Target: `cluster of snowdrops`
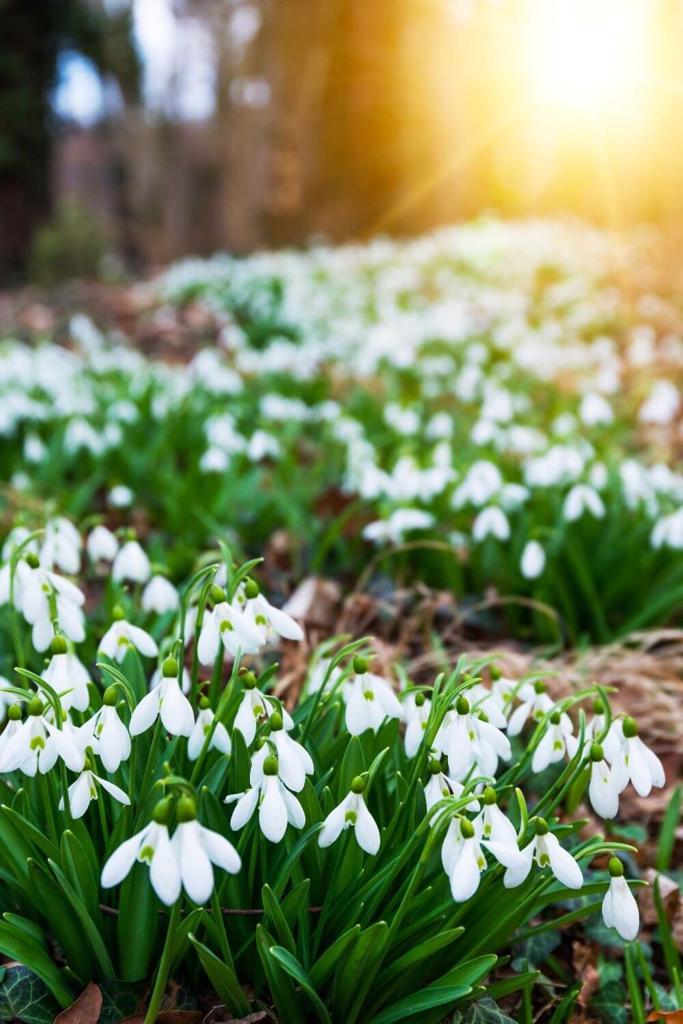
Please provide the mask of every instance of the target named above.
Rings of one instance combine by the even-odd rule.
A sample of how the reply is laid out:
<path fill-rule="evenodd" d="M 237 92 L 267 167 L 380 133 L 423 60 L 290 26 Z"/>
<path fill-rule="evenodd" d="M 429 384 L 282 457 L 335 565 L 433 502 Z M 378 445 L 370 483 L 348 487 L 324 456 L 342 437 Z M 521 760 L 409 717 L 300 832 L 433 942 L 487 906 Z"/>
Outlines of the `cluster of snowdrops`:
<path fill-rule="evenodd" d="M 199 301 L 212 310 L 219 334 L 182 366 L 144 358 L 117 333 L 107 338 L 83 315 L 70 321 L 68 345 L 6 343 L 0 352 L 2 473 L 23 494 L 48 498 L 77 519 L 96 510 L 144 513 L 166 541 L 161 549 L 181 576 L 209 535 L 230 535 L 243 552 L 259 551 L 276 529 L 288 529 L 299 561 L 336 574 L 357 573 L 374 547 L 381 565 L 462 594 L 481 594 L 488 586 L 556 610 L 571 641 L 587 633 L 599 641 L 664 619 L 677 608 L 683 579 L 683 480 L 675 458 L 680 419 L 683 346 L 675 301 L 620 285 L 619 274 L 641 258 L 638 250 L 587 227 L 549 222 L 490 222 L 449 229 L 411 242 L 376 241 L 367 245 L 187 262 L 171 269 L 152 291 L 174 306 Z M 523 613 L 508 605 L 512 628 L 519 629 Z M 162 330 L 167 308 L 155 312 Z"/>
<path fill-rule="evenodd" d="M 661 763 L 639 737 L 636 721 L 611 716 L 608 692 L 594 686 L 554 703 L 541 677 L 515 680 L 502 676 L 493 659 L 460 663 L 428 686 L 415 685 L 400 672 L 401 688 L 373 671 L 367 641 L 330 641 L 314 654 L 298 704 L 288 710 L 278 690 L 272 643 L 304 641 L 302 627 L 287 611 L 268 602 L 255 579 L 256 561 L 237 568 L 224 544 L 217 559 L 208 556 L 180 590 L 154 569 L 141 544 L 127 531 L 118 536 L 100 523 L 83 538 L 71 521 L 57 516 L 38 532 L 15 528 L 4 544 L 0 583 L 3 633 L 14 665 L 2 685 L 3 726 L 0 741 L 3 847 L 0 851 L 0 950 L 33 968 L 63 1005 L 92 977 L 144 977 L 161 951 L 146 1019 L 154 1020 L 171 972 L 182 970 L 194 949 L 211 982 L 236 1013 L 249 1005 L 238 979 L 245 970 L 252 986 L 267 991 L 286 1020 L 303 1019 L 300 1001 L 335 1005 L 336 1019 L 393 1020 L 406 980 L 431 993 L 432 1007 L 456 1005 L 474 990 L 447 983 L 455 963 L 484 963 L 479 978 L 541 908 L 581 897 L 585 871 L 602 864 L 584 889 L 600 901 L 582 904 L 587 916 L 601 906 L 604 919 L 624 940 L 635 940 L 639 927 L 637 903 L 623 875 L 632 847 L 578 835 L 583 825 L 562 813 L 568 790 L 579 785 L 597 816 L 611 820 L 618 814 L 620 795 L 630 783 L 642 797 L 665 782 Z M 434 954 L 421 962 L 422 982 L 391 973 L 390 964 L 427 939 Z M 349 970 L 370 931 L 375 941 L 359 987 L 341 991 L 334 973 Z M 521 787 L 533 795 L 535 776 L 551 773 L 530 813 Z M 239 912 L 261 906 L 267 918 L 255 928 Z M 46 952 L 47 936 L 56 937 L 63 961 L 57 965 Z M 247 957 L 256 944 L 262 966 L 260 977 Z M 493 902 L 497 919 L 482 931 L 482 919 Z M 392 984 L 372 986 L 389 971 Z M 156 897 L 171 913 L 159 915 Z"/>

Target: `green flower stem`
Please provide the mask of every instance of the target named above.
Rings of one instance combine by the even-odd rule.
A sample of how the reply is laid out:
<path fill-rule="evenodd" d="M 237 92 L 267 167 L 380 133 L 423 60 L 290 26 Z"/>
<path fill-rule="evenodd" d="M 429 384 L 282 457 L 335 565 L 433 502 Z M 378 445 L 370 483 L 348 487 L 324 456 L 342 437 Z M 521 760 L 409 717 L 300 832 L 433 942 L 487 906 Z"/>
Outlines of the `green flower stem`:
<path fill-rule="evenodd" d="M 143 1024 L 152 1024 L 156 1021 L 168 980 L 173 953 L 174 943 L 174 935 L 180 920 L 180 914 L 181 900 L 179 899 L 174 905 L 171 911 L 165 942 L 148 1007 L 145 1015 Z"/>
<path fill-rule="evenodd" d="M 144 801 L 145 795 L 149 793 L 151 779 L 157 763 L 157 751 L 161 738 L 163 729 L 161 719 L 157 717 L 152 741 L 146 763 L 142 783 L 138 791 L 141 795 L 141 799 Z M 135 790 L 135 779 L 131 773 L 131 800 L 132 802 Z M 141 804 L 139 811 L 143 809 Z"/>

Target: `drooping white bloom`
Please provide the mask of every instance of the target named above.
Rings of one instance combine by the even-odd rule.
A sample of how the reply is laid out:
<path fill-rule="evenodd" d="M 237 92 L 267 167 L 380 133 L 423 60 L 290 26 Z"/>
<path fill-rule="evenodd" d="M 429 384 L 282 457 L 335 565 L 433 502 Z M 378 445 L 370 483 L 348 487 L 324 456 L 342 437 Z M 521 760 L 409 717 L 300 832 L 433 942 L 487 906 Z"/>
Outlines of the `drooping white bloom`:
<path fill-rule="evenodd" d="M 136 861 L 148 864 L 150 871 L 150 882 L 160 900 L 169 906 L 175 903 L 180 895 L 181 889 L 180 867 L 169 836 L 167 825 L 161 822 L 151 821 L 144 828 L 120 845 L 110 856 L 104 866 L 101 877 L 101 885 L 105 888 L 116 886 L 126 878 Z"/>
<path fill-rule="evenodd" d="M 507 517 L 502 509 L 497 506 L 488 506 L 480 511 L 473 522 L 472 533 L 474 541 L 480 543 L 490 536 L 502 542 L 507 541 L 510 536 L 510 525 Z"/>
<path fill-rule="evenodd" d="M 235 606 L 225 601 L 221 601 L 212 609 L 205 612 L 198 641 L 198 657 L 201 664 L 207 666 L 213 664 L 218 654 L 221 641 L 226 652 L 234 658 L 240 650 L 243 653 L 253 653 L 259 650 L 263 643 L 262 633 L 248 616 Z"/>
<path fill-rule="evenodd" d="M 18 770 L 32 778 L 38 771 L 42 774 L 48 773 L 60 757 L 71 771 L 81 772 L 84 762 L 84 754 L 77 746 L 70 730 L 57 728 L 38 707 L 32 710 L 32 700 L 29 704 L 29 715 L 3 747 L 0 757 L 0 772 L 10 772 Z"/>
<path fill-rule="evenodd" d="M 412 508 L 401 508 L 392 512 L 388 519 L 382 519 L 371 522 L 363 528 L 363 538 L 377 544 L 386 543 L 397 545 L 402 543 L 407 533 L 431 528 L 434 524 L 434 516 L 420 509 Z"/>
<path fill-rule="evenodd" d="M 105 779 L 98 776 L 90 770 L 86 769 L 79 776 L 76 781 L 67 788 L 71 816 L 75 819 L 81 818 L 86 812 L 91 801 L 98 799 L 97 787 L 100 787 L 121 804 L 129 806 L 130 800 L 127 794 L 119 787 Z M 64 810 L 64 797 L 62 796 L 59 802 L 59 810 Z"/>
<path fill-rule="evenodd" d="M 464 779 L 473 769 L 476 775 L 495 776 L 499 759 L 507 760 L 511 758 L 510 742 L 504 733 L 478 715 L 470 713 L 470 702 L 462 695 L 458 700 L 455 709 L 447 713 L 435 739 L 435 747 L 447 756 L 450 775 L 457 779 Z"/>
<path fill-rule="evenodd" d="M 180 820 L 171 842 L 179 867 L 182 885 L 191 900 L 200 905 L 208 902 L 214 887 L 214 878 L 212 864 L 232 874 L 236 874 L 240 870 L 241 860 L 233 845 L 222 835 L 201 825 L 195 818 L 187 821 Z"/>
<path fill-rule="evenodd" d="M 123 761 L 127 760 L 131 752 L 131 742 L 128 730 L 120 718 L 115 704 L 116 696 L 115 691 L 109 689 L 105 691 L 103 706 L 78 730 L 82 747 L 90 746 L 94 753 L 98 755 L 107 771 L 111 773 L 117 771 Z"/>
<path fill-rule="evenodd" d="M 576 484 L 571 488 L 566 497 L 563 508 L 563 516 L 569 523 L 581 519 L 586 512 L 598 519 L 605 517 L 605 506 L 600 496 L 595 489 L 585 484 Z"/>
<path fill-rule="evenodd" d="M 305 637 L 302 628 L 293 618 L 281 609 L 275 608 L 258 589 L 258 585 L 252 580 L 247 580 L 238 590 L 236 597 L 237 602 L 241 605 L 245 616 L 254 627 L 260 632 L 262 646 L 274 635 L 293 641 L 301 641 Z"/>
<path fill-rule="evenodd" d="M 90 699 L 88 688 L 91 680 L 87 670 L 75 653 L 53 653 L 49 665 L 42 671 L 42 677 L 59 694 L 62 705 L 65 710 L 72 708 L 79 711 L 85 711 L 88 707 Z"/>
<path fill-rule="evenodd" d="M 261 692 L 256 685 L 256 680 L 252 673 L 246 673 L 244 677 L 245 688 L 234 722 L 234 727 L 242 733 L 246 744 L 250 746 L 255 737 L 257 724 L 259 720 L 270 714 L 282 711 L 283 720 L 285 729 L 289 731 L 295 726 L 289 714 L 275 699 Z"/>
<path fill-rule="evenodd" d="M 527 579 L 536 579 L 543 573 L 546 563 L 546 557 L 544 549 L 538 541 L 534 540 L 528 541 L 523 550 L 520 562 L 520 570 L 523 576 Z"/>
<path fill-rule="evenodd" d="M 643 742 L 637 734 L 637 726 L 633 718 L 626 718 L 621 723 L 622 739 L 613 761 L 612 772 L 614 783 L 620 794 L 631 781 L 640 797 L 647 797 L 653 787 L 660 788 L 664 786 L 666 781 L 663 767 L 661 761 Z"/>
<path fill-rule="evenodd" d="M 79 588 L 65 578 L 43 568 L 38 564 L 30 564 L 22 559 L 17 563 L 15 582 L 15 604 L 20 608 L 25 619 L 32 627 L 32 643 L 37 652 L 46 650 L 55 635 L 53 609 L 56 613 L 57 628 L 73 643 L 81 643 L 85 638 L 84 618 L 82 609 L 85 599 Z"/>
<path fill-rule="evenodd" d="M 680 397 L 678 389 L 672 381 L 666 380 L 660 380 L 655 385 L 650 395 L 640 408 L 639 417 L 641 422 L 654 425 L 667 425 L 673 421 L 680 408 Z"/>
<path fill-rule="evenodd" d="M 568 888 L 577 889 L 581 888 L 583 881 L 581 869 L 572 855 L 561 846 L 556 836 L 548 831 L 546 823 L 539 819 L 536 826 L 536 835 L 520 852 L 522 860 L 507 868 L 504 877 L 505 888 L 514 888 L 523 883 L 528 876 L 534 860 L 540 868 L 549 867 L 555 877 Z"/>
<path fill-rule="evenodd" d="M 431 711 L 431 700 L 422 693 L 410 693 L 401 704 L 402 710 L 402 718 L 406 725 L 404 744 L 407 757 L 412 759 L 417 753 L 422 742 Z"/>
<path fill-rule="evenodd" d="M 181 673 L 182 677 L 181 684 L 182 691 L 185 695 L 189 695 L 192 686 L 190 674 L 185 666 L 183 665 Z M 150 689 L 158 687 L 163 678 L 161 666 L 159 666 L 154 672 L 150 681 Z"/>
<path fill-rule="evenodd" d="M 519 735 L 530 717 L 537 722 L 553 707 L 553 702 L 545 691 L 545 686 L 541 681 L 534 684 L 525 683 L 520 686 L 517 694 L 522 703 L 517 707 L 510 717 L 508 727 L 508 736 L 514 736 Z"/>
<path fill-rule="evenodd" d="M 67 574 L 74 575 L 80 571 L 82 540 L 77 529 L 69 520 L 62 516 L 58 516 L 48 521 L 45 530 L 45 535 L 40 554 L 40 563 L 46 568 L 57 567 Z"/>
<path fill-rule="evenodd" d="M 573 723 L 567 714 L 563 712 L 554 712 L 550 717 L 543 735 L 534 752 L 532 760 L 532 771 L 539 773 L 545 770 L 548 766 L 561 760 L 568 751 L 573 731 Z"/>
<path fill-rule="evenodd" d="M 612 408 L 606 398 L 597 392 L 589 392 L 582 399 L 579 408 L 579 416 L 585 426 L 590 427 L 602 425 L 607 425 L 613 422 L 614 418 L 614 414 Z"/>
<path fill-rule="evenodd" d="M 102 639 L 99 645 L 99 650 L 113 660 L 122 662 L 129 649 L 134 648 L 145 657 L 155 657 L 158 653 L 158 647 L 151 635 L 141 628 L 133 625 L 122 619 L 117 619 L 112 624 Z"/>
<path fill-rule="evenodd" d="M 319 846 L 325 848 L 335 842 L 344 830 L 352 828 L 357 842 L 361 849 L 371 855 L 376 855 L 380 847 L 380 834 L 377 824 L 368 809 L 362 794 L 365 787 L 364 780 L 360 778 L 353 780 L 351 791 L 326 817 L 318 837 Z"/>
<path fill-rule="evenodd" d="M 611 858 L 609 865 L 611 878 L 608 890 L 605 894 L 602 905 L 602 913 L 604 922 L 607 927 L 614 928 L 624 941 L 634 941 L 638 935 L 640 923 L 638 905 L 623 875 L 623 867 L 617 858 Z"/>
<path fill-rule="evenodd" d="M 86 543 L 86 549 L 89 557 L 92 562 L 98 562 L 103 561 L 112 562 L 116 556 L 119 549 L 119 544 L 117 538 L 106 526 L 99 524 L 93 528 L 88 537 Z"/>
<path fill-rule="evenodd" d="M 130 736 L 139 735 L 153 725 L 159 716 L 166 731 L 173 735 L 191 736 L 195 722 L 192 706 L 183 693 L 177 677 L 177 665 L 168 664 L 169 672 L 163 675 L 160 684 L 144 696 L 133 711 L 130 723 Z"/>
<path fill-rule="evenodd" d="M 588 792 L 590 803 L 597 814 L 604 819 L 609 820 L 615 818 L 618 812 L 619 804 L 619 792 L 613 772 L 602 755 L 604 750 L 600 745 L 593 743 L 591 747 L 591 765 Z"/>
<path fill-rule="evenodd" d="M 199 756 L 204 745 L 205 740 L 211 729 L 215 714 L 209 705 L 202 706 L 200 701 L 200 709 L 188 741 L 188 756 L 191 761 L 196 761 Z M 215 749 L 224 754 L 229 754 L 231 750 L 231 742 L 230 737 L 225 727 L 221 722 L 216 722 L 208 749 Z"/>
<path fill-rule="evenodd" d="M 236 794 L 226 797 L 225 803 L 237 802 L 230 820 L 230 827 L 236 831 L 242 828 L 251 818 L 257 807 L 259 814 L 259 827 L 264 836 L 273 843 L 279 843 L 284 836 L 288 823 L 299 830 L 305 825 L 305 815 L 302 807 L 296 796 L 290 792 L 279 777 L 279 766 L 276 758 L 270 755 L 265 760 L 260 781 L 241 794 Z"/>
<path fill-rule="evenodd" d="M 132 490 L 128 487 L 122 484 L 118 484 L 111 488 L 108 494 L 108 501 L 111 506 L 115 508 L 129 508 L 133 503 L 135 496 Z"/>
<path fill-rule="evenodd" d="M 164 577 L 160 575 L 153 575 L 143 590 L 141 601 L 142 608 L 146 613 L 153 612 L 159 615 L 178 610 L 179 605 L 179 596 L 175 587 Z"/>
<path fill-rule="evenodd" d="M 325 681 L 325 678 L 329 670 L 329 678 L 326 689 L 330 692 L 343 674 L 343 666 L 337 665 L 330 670 L 331 658 L 320 657 L 314 664 L 306 683 L 306 690 L 308 694 L 314 694 L 319 691 Z"/>
<path fill-rule="evenodd" d="M 482 840 L 510 846 L 517 849 L 517 833 L 512 823 L 500 809 L 497 805 L 497 799 L 495 791 L 492 787 L 487 787 L 483 795 L 483 808 L 474 823 L 476 829 Z"/>
<path fill-rule="evenodd" d="M 442 771 L 439 760 L 433 759 L 430 763 L 430 777 L 424 788 L 424 792 L 427 812 L 440 801 L 449 797 L 460 798 L 464 790 L 464 784 L 448 776 Z M 480 806 L 478 800 L 474 798 L 467 804 L 465 809 L 471 812 L 477 812 Z"/>
<path fill-rule="evenodd" d="M 401 718 L 402 711 L 400 703 L 389 683 L 377 675 L 364 670 L 356 673 L 345 689 L 346 710 L 345 715 L 346 727 L 351 735 L 361 735 L 367 728 L 377 732 L 386 718 Z"/>
<path fill-rule="evenodd" d="M 140 545 L 136 540 L 128 540 L 119 550 L 114 559 L 112 567 L 112 579 L 116 582 L 121 582 L 127 580 L 138 584 L 146 583 L 151 574 L 151 565 L 148 557 Z"/>

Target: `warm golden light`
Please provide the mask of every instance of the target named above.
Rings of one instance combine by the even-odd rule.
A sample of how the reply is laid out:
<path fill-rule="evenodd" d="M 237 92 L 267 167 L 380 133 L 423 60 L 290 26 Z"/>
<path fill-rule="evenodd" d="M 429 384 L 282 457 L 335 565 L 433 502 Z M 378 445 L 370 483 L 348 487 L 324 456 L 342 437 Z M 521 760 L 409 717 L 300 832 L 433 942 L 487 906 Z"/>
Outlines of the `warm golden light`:
<path fill-rule="evenodd" d="M 602 113 L 621 108 L 637 95 L 644 81 L 646 48 L 644 42 L 648 0 L 541 0 L 535 4 L 535 14 L 531 32 L 531 51 L 529 65 L 533 85 L 539 96 L 551 106 L 579 114 L 591 112 Z"/>

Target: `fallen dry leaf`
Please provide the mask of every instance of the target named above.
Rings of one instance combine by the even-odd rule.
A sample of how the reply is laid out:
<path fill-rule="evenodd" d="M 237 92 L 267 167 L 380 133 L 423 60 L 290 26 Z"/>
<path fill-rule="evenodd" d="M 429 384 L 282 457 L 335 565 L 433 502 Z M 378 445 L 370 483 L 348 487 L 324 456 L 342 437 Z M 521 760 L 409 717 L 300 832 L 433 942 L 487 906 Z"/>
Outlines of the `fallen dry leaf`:
<path fill-rule="evenodd" d="M 204 1016 L 201 1011 L 189 1010 L 167 1010 L 159 1012 L 156 1018 L 157 1024 L 200 1024 Z M 125 1018 L 118 1022 L 118 1024 L 144 1024 L 145 1013 L 139 1013 Z"/>
<path fill-rule="evenodd" d="M 103 1001 L 103 997 L 100 989 L 97 984 L 91 982 L 71 1006 L 60 1013 L 55 1019 L 55 1024 L 97 1024 L 99 1019 Z"/>
<path fill-rule="evenodd" d="M 683 1009 L 680 1009 L 672 1011 L 653 1011 L 647 1016 L 646 1021 L 651 1022 L 663 1020 L 671 1022 L 671 1024 L 683 1024 Z"/>

